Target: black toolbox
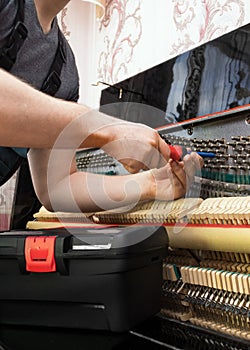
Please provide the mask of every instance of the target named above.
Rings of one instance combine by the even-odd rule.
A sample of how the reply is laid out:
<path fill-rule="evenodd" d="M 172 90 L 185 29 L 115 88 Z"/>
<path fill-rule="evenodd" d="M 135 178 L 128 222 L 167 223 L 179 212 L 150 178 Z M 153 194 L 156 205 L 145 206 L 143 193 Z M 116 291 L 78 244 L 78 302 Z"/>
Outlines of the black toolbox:
<path fill-rule="evenodd" d="M 119 332 L 127 331 L 160 311 L 161 305 L 162 277 L 162 261 L 167 252 L 168 240 L 164 227 L 150 226 L 142 226 L 72 229 L 68 231 L 64 229 L 59 229 L 35 231 L 13 231 L 0 233 L 0 323 L 12 325 L 29 325 L 104 330 Z"/>

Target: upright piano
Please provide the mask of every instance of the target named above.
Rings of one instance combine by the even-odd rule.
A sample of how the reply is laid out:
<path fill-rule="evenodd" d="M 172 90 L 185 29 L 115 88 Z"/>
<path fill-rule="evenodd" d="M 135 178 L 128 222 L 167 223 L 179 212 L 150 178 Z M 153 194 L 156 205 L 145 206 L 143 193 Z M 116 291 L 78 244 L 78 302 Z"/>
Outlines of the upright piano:
<path fill-rule="evenodd" d="M 138 331 L 145 336 L 155 337 L 166 345 L 172 344 L 173 348 L 198 349 L 249 349 L 250 343 L 250 104 L 250 26 L 247 25 L 232 32 L 125 80 L 104 89 L 101 96 L 100 110 L 122 119 L 146 124 L 156 129 L 171 145 L 181 145 L 194 151 L 213 153 L 214 157 L 204 157 L 204 166 L 200 173 L 196 174 L 195 181 L 185 198 L 202 198 L 202 207 L 172 221 L 164 217 L 163 222 L 170 240 L 169 251 L 163 265 L 162 309 L 157 321 L 157 330 L 155 324 Z M 105 172 L 113 175 L 122 173 L 122 167 L 119 163 L 104 157 L 101 150 L 92 150 L 88 152 L 88 165 L 84 160 L 87 152 L 78 152 L 78 169 L 83 170 L 88 167 L 95 172 Z M 100 162 L 93 162 L 98 158 Z"/>

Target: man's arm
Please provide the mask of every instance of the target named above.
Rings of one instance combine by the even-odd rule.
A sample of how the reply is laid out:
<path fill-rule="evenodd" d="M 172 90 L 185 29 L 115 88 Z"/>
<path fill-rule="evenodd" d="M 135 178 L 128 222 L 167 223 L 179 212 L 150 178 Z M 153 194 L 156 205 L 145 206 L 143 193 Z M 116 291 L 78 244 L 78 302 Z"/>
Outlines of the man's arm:
<path fill-rule="evenodd" d="M 0 140 L 1 146 L 36 148 L 52 148 L 56 141 L 56 147 L 61 148 L 105 147 L 108 152 L 118 159 L 132 172 L 136 172 L 144 167 L 152 168 L 164 165 L 164 161 L 169 159 L 169 151 L 165 142 L 161 139 L 156 131 L 144 125 L 123 121 L 91 109 L 84 105 L 66 101 L 49 96 L 40 92 L 6 72 L 0 69 L 0 103 L 1 107 L 0 112 Z"/>
<path fill-rule="evenodd" d="M 93 110 L 84 105 L 55 98 L 40 92 L 0 68 L 0 126 L 0 140 L 1 146 L 36 148 L 52 148 L 61 132 L 66 129 L 66 134 L 71 137 L 67 140 L 65 139 L 60 148 L 71 148 L 76 143 L 70 139 L 79 140 L 79 148 L 90 147 L 100 147 L 109 141 L 113 133 L 101 129 L 105 127 L 114 124 L 118 125 L 122 122 L 114 118 Z"/>
<path fill-rule="evenodd" d="M 134 174 L 118 176 L 108 176 L 77 171 L 74 162 L 74 152 L 70 150 L 47 150 L 31 149 L 28 155 L 34 187 L 37 195 L 40 201 L 48 210 L 52 211 L 89 212 L 103 210 L 107 210 L 129 205 L 134 205 L 141 201 L 158 199 L 161 200 L 171 200 L 179 198 L 183 196 L 192 182 L 196 171 L 200 169 L 201 165 L 199 156 L 195 153 L 185 156 L 183 163 L 171 161 L 162 168 L 145 171 Z"/>
<path fill-rule="evenodd" d="M 30 148 L 37 147 L 52 147 L 60 132 L 72 121 L 80 114 L 88 111 L 88 109 L 75 103 L 67 102 L 54 98 L 42 93 L 8 73 L 0 69 L 0 123 L 0 138 L 1 146 L 7 146 L 26 147 Z M 81 130 L 80 128 L 79 135 Z"/>

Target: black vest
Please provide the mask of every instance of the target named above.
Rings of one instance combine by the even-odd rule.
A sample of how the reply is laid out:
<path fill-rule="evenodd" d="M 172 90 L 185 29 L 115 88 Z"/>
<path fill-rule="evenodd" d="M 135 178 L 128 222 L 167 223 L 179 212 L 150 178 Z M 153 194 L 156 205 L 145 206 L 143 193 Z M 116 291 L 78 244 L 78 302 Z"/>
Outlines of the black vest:
<path fill-rule="evenodd" d="M 37 198 L 33 187 L 27 159 L 20 156 L 12 149 L 7 147 L 0 147 L 0 186 L 9 180 L 16 171 L 16 170 L 20 168 L 15 199 L 11 229 L 24 229 L 28 220 L 33 220 L 33 214 L 40 209 L 41 204 Z M 0 48 L 0 68 L 10 71 L 16 60 L 17 55 L 28 34 L 28 31 L 24 23 L 24 6 L 25 0 L 18 0 L 18 9 L 13 28 L 8 38 L 7 39 L 5 47 Z M 62 67 L 66 60 L 66 55 L 65 42 L 63 39 L 63 35 L 59 29 L 58 34 L 58 48 L 55 57 L 44 82 L 42 86 L 41 91 L 52 96 L 57 92 L 61 84 L 60 74 L 61 74 Z"/>
<path fill-rule="evenodd" d="M 24 20 L 24 4 L 25 0 L 18 0 L 18 7 L 17 14 L 15 18 L 13 28 L 8 38 L 7 38 L 5 47 L 0 48 L 0 68 L 10 71 L 16 60 L 18 53 L 28 34 L 27 28 L 25 27 Z M 61 31 L 59 29 L 58 34 L 58 48 L 55 57 L 44 82 L 42 86 L 41 91 L 52 96 L 57 92 L 61 84 L 60 76 L 63 64 L 65 63 L 66 58 L 64 43 Z M 0 147 L 0 186 L 4 184 L 15 172 L 22 163 L 23 162 L 23 158 L 10 148 Z"/>

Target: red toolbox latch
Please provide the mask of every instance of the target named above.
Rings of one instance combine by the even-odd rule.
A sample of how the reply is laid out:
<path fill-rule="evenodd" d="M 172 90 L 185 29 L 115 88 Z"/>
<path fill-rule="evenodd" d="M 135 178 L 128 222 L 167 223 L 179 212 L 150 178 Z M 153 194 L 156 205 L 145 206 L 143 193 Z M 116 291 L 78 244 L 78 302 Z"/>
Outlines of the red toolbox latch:
<path fill-rule="evenodd" d="M 52 272 L 56 271 L 56 265 L 55 260 L 54 251 L 56 236 L 30 236 L 26 237 L 25 244 L 25 253 L 26 267 L 26 271 L 35 272 Z"/>

